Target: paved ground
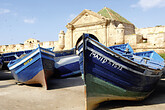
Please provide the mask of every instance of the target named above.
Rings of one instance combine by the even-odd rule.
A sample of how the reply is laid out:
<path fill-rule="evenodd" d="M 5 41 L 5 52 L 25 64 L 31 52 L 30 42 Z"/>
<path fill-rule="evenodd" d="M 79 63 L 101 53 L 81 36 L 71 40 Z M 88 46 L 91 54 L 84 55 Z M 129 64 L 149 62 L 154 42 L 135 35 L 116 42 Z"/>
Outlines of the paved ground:
<path fill-rule="evenodd" d="M 16 85 L 14 80 L 11 74 L 7 71 L 3 72 L 1 70 L 0 75 L 0 110 L 85 110 L 85 100 L 83 82 L 81 78 L 81 77 L 70 78 L 64 79 L 50 79 L 48 82 L 48 86 L 49 90 L 45 90 L 38 85 Z M 135 101 L 111 101 L 103 103 L 96 109 L 98 110 L 140 110 L 138 109 L 145 110 L 164 110 L 165 108 L 165 80 L 161 80 L 154 93 L 147 98 L 147 100 L 134 102 Z"/>

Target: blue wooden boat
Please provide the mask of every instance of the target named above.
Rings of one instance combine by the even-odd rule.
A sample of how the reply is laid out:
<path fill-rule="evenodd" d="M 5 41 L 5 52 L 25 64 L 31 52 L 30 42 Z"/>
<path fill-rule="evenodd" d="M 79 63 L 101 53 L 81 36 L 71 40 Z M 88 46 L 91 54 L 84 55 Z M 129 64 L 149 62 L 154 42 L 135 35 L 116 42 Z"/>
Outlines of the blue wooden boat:
<path fill-rule="evenodd" d="M 134 53 L 135 56 L 139 56 L 145 59 L 148 59 L 153 60 L 158 63 L 162 65 L 164 64 L 164 59 L 158 54 L 153 50 L 151 51 L 140 52 Z"/>
<path fill-rule="evenodd" d="M 79 62 L 80 64 L 80 69 L 85 83 L 86 103 L 86 109 L 89 110 L 93 110 L 99 103 L 110 100 L 142 100 L 151 94 L 154 90 L 162 75 L 162 71 L 164 67 L 164 65 L 157 63 L 157 61 L 149 59 L 146 59 L 142 57 L 134 55 L 130 55 L 131 52 L 120 52 L 122 53 L 118 52 L 124 50 L 122 49 L 117 52 L 110 48 L 103 45 L 98 42 L 96 37 L 90 34 L 83 34 L 78 41 L 76 45 L 77 48 L 79 52 L 80 58 Z"/>
<path fill-rule="evenodd" d="M 4 59 L 3 69 L 6 70 L 8 70 L 8 67 L 7 66 L 10 61 L 18 59 L 21 55 L 24 55 L 29 53 L 33 50 L 27 50 L 25 51 L 20 51 L 16 52 L 4 53 L 2 54 Z"/>
<path fill-rule="evenodd" d="M 120 55 L 128 57 L 126 58 L 130 57 L 128 58 L 133 58 L 134 60 L 135 61 L 141 63 L 143 63 L 143 65 L 146 65 L 145 61 L 146 62 L 148 60 L 149 60 L 155 63 L 156 62 L 158 64 L 163 66 L 164 64 L 164 59 L 158 54 L 153 50 L 149 51 L 139 52 L 134 53 L 134 52 L 130 45 L 127 43 L 128 44 L 123 44 L 119 45 L 111 46 L 109 48 L 116 53 L 120 54 Z"/>
<path fill-rule="evenodd" d="M 57 52 L 56 50 L 55 55 L 55 66 L 54 64 L 55 68 L 56 72 L 55 71 L 55 76 L 58 77 L 62 78 L 67 77 L 78 75 L 80 75 L 81 74 L 80 69 L 79 61 L 79 57 L 80 56 L 76 55 L 76 52 L 74 48 L 70 50 L 59 51 Z"/>
<path fill-rule="evenodd" d="M 59 51 L 55 51 L 55 57 L 59 57 L 64 56 L 76 54 L 76 49 L 75 48 L 71 48 L 73 49 Z"/>
<path fill-rule="evenodd" d="M 9 71 L 10 69 L 12 74 L 15 79 L 16 80 L 21 83 L 30 84 L 40 84 L 47 89 L 47 81 L 46 83 L 47 78 L 54 73 L 54 56 L 55 56 L 54 52 L 51 51 L 47 49 L 41 48 L 39 45 L 38 48 L 35 49 L 22 58 L 10 61 L 8 65 L 9 69 Z"/>
<path fill-rule="evenodd" d="M 147 59 L 153 60 L 153 59 L 158 63 L 162 65 L 163 65 L 165 61 L 164 60 L 161 56 L 154 51 L 147 51 L 145 52 L 140 52 L 134 53 L 135 55 L 140 56 Z M 164 78 L 165 76 L 165 69 L 163 69 L 162 74 L 163 72 L 162 78 Z"/>
<path fill-rule="evenodd" d="M 125 55 L 124 54 L 124 53 L 127 54 L 133 54 L 134 52 L 131 46 L 127 43 L 128 44 L 124 44 L 111 46 L 108 48 L 115 52 L 121 54 Z"/>
<path fill-rule="evenodd" d="M 6 62 L 10 62 L 12 60 L 18 59 L 21 55 L 30 53 L 32 50 L 27 50 L 23 51 L 20 51 L 7 53 L 4 53 L 2 54 L 4 58 L 5 63 Z M 50 48 L 47 48 L 48 50 L 53 51 L 54 47 Z"/>
<path fill-rule="evenodd" d="M 23 51 L 13 52 L 7 53 L 3 53 L 4 61 L 7 62 L 11 62 L 9 61 L 14 60 L 18 58 L 23 54 L 27 54 L 31 52 L 33 50 L 25 50 L 27 51 Z"/>
<path fill-rule="evenodd" d="M 10 61 L 18 59 L 20 57 L 24 56 L 29 53 L 33 51 L 31 50 L 26 50 L 24 51 L 19 51 L 15 52 L 5 53 L 2 54 L 4 59 L 4 62 L 3 69 L 8 69 L 7 65 Z M 50 48 L 47 48 L 48 50 L 53 51 L 54 47 Z"/>

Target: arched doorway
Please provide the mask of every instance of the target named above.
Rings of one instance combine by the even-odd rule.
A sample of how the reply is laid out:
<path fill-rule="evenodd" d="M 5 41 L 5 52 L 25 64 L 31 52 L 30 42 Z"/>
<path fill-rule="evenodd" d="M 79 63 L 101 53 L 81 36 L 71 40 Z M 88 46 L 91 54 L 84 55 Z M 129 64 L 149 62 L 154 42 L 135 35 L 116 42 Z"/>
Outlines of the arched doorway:
<path fill-rule="evenodd" d="M 90 35 L 88 36 L 95 40 L 99 42 L 98 38 L 92 34 L 87 33 L 85 33 Z M 81 35 L 77 41 L 75 47 L 77 47 L 77 46 L 82 39 L 83 39 L 83 35 Z"/>

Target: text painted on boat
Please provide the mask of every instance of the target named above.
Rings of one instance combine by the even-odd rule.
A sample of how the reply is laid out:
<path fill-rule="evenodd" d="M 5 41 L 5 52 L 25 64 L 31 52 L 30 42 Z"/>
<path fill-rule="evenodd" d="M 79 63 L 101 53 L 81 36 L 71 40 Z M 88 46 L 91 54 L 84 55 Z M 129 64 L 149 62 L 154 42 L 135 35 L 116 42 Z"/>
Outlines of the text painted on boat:
<path fill-rule="evenodd" d="M 102 64 L 106 63 L 111 66 L 119 70 L 122 70 L 122 66 L 119 65 L 111 61 L 106 58 L 104 58 L 104 57 L 99 55 L 94 52 L 91 52 L 89 56 L 95 58 L 101 62 Z"/>
<path fill-rule="evenodd" d="M 31 60 L 32 62 L 32 58 L 31 58 L 25 62 L 24 65 L 28 64 Z"/>

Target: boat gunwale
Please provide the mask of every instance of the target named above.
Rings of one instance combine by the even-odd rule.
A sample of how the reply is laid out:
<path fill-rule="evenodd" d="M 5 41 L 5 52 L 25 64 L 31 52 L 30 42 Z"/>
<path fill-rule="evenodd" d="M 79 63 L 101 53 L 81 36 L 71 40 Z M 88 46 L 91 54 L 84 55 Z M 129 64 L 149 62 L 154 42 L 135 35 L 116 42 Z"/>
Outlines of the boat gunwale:
<path fill-rule="evenodd" d="M 86 40 L 89 40 L 90 41 L 90 40 L 93 41 L 95 43 L 100 46 L 99 48 L 101 47 L 102 48 L 105 49 L 105 52 L 107 52 L 108 54 L 111 54 L 111 53 L 115 54 L 116 56 L 115 56 L 116 58 L 119 57 L 121 59 L 121 58 L 127 61 L 126 62 L 128 62 L 128 63 L 133 63 L 133 65 L 142 67 L 143 68 L 145 69 L 153 70 L 157 72 L 159 72 L 164 69 L 165 67 L 161 69 L 158 70 L 158 69 L 150 68 L 144 65 L 140 65 L 140 64 L 138 64 L 138 63 L 134 62 L 132 60 L 128 59 L 120 55 L 120 54 L 114 52 L 111 50 L 109 48 L 98 42 L 97 42 L 94 39 L 90 38 L 90 36 L 88 37 L 83 38 L 85 39 L 85 42 L 86 42 Z M 78 45 L 77 46 L 80 46 L 81 45 L 81 43 L 85 44 L 84 43 L 80 41 L 81 43 L 78 43 Z M 79 55 L 81 52 L 79 52 Z M 85 48 L 86 49 L 86 47 Z M 109 52 L 109 51 L 111 51 Z M 110 52 L 112 52 L 110 53 Z M 118 56 L 116 57 L 116 56 Z M 78 47 L 79 48 L 79 47 Z M 83 47 L 84 48 L 84 47 Z"/>
<path fill-rule="evenodd" d="M 36 57 L 35 60 L 34 58 L 32 62 L 31 60 L 28 64 L 24 65 L 18 69 L 16 71 L 15 69 L 15 74 L 16 74 L 20 72 L 26 68 L 33 64 L 40 59 L 42 58 L 40 57 Z M 18 68 L 16 67 L 12 69 Z M 21 65 L 20 63 L 19 67 Z M 29 60 L 29 59 L 28 58 L 28 60 Z M 23 64 L 23 63 L 22 62 L 22 64 Z"/>
<path fill-rule="evenodd" d="M 79 61 L 79 56 L 75 54 L 71 55 L 69 55 L 56 58 L 54 58 L 55 62 L 56 62 L 54 66 L 56 67 L 54 68 L 58 68 L 57 69 L 64 66 L 64 65 L 68 65 L 76 62 Z M 68 62 L 69 61 L 66 62 L 65 60 L 70 58 L 70 59 L 74 61 Z M 59 63 L 60 60 L 62 60 L 64 61 Z M 75 59 L 77 60 L 73 60 L 73 58 Z M 77 57 L 78 57 L 78 58 L 77 59 Z M 57 62 L 58 62 L 58 63 L 57 64 Z M 65 63 L 64 64 L 64 62 L 65 62 Z M 61 63 L 62 63 L 62 64 L 61 65 Z"/>
<path fill-rule="evenodd" d="M 14 69 L 17 66 L 21 65 L 22 63 L 26 62 L 28 59 L 32 58 L 34 56 L 39 53 L 39 49 L 38 48 L 29 53 L 30 53 L 23 57 L 24 58 L 13 60 L 12 61 L 16 61 L 14 63 L 10 64 L 10 61 L 9 63 L 8 66 L 10 70 Z M 25 58 L 27 59 L 25 60 Z M 25 61 L 23 61 L 24 59 Z M 20 63 L 19 65 L 18 63 Z M 12 69 L 10 69 L 11 67 Z M 15 66 L 15 65 L 17 65 Z M 29 57 L 29 58 L 28 58 Z M 14 66 L 14 67 L 13 66 Z"/>
<path fill-rule="evenodd" d="M 48 54 L 52 56 L 55 56 L 54 52 L 51 51 L 40 47 L 37 48 L 33 50 L 31 50 L 33 51 L 27 54 L 27 55 L 22 58 L 14 60 L 12 61 L 16 61 L 14 63 L 10 64 L 10 61 L 8 65 L 8 66 L 10 70 L 14 69 L 15 68 L 28 60 L 37 54 L 42 52 L 46 54 Z M 46 51 L 51 52 L 51 54 L 43 51 L 41 50 L 45 50 Z M 25 59 L 26 57 L 26 61 Z M 18 65 L 18 63 L 19 63 L 19 64 Z"/>

